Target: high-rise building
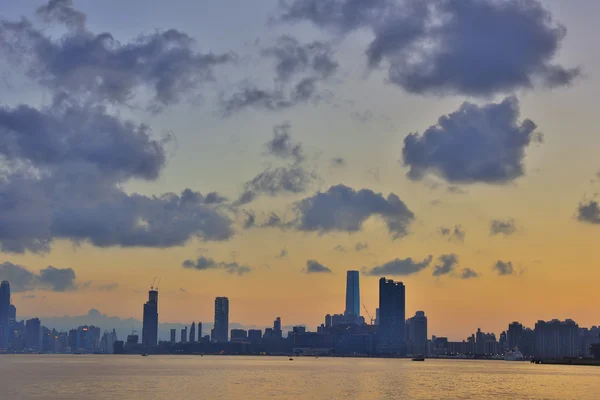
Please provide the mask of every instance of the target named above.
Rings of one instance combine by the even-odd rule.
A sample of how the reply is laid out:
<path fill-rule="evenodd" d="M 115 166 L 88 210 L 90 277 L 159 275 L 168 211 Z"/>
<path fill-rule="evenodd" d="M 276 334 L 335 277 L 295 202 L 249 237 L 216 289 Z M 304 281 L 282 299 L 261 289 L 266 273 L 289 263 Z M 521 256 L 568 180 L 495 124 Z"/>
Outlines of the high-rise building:
<path fill-rule="evenodd" d="M 232 329 L 231 332 L 231 342 L 245 342 L 248 340 L 247 331 L 242 329 Z"/>
<path fill-rule="evenodd" d="M 195 322 L 193 322 L 190 328 L 190 331 L 189 342 L 194 343 L 196 340 L 196 333 Z"/>
<path fill-rule="evenodd" d="M 380 352 L 387 353 L 399 353 L 401 354 L 405 352 L 405 285 L 401 282 L 395 282 L 382 277 L 379 282 L 379 344 Z"/>
<path fill-rule="evenodd" d="M 15 338 L 15 324 L 17 323 L 16 314 L 17 310 L 15 305 L 11 304 L 9 308 L 9 347 L 13 347 L 14 342 Z"/>
<path fill-rule="evenodd" d="M 177 329 L 174 328 L 170 329 L 170 343 L 176 343 L 176 330 Z"/>
<path fill-rule="evenodd" d="M 10 337 L 9 321 L 10 307 L 10 285 L 8 281 L 2 281 L 0 285 L 0 349 L 6 349 L 9 347 Z"/>
<path fill-rule="evenodd" d="M 214 326 L 211 333 L 211 340 L 217 342 L 228 342 L 229 326 L 229 302 L 227 297 L 217 297 L 215 300 L 215 307 Z"/>
<path fill-rule="evenodd" d="M 158 291 L 152 288 L 149 292 L 149 300 L 144 304 L 143 313 L 142 344 L 146 346 L 156 346 L 158 342 Z"/>
<path fill-rule="evenodd" d="M 198 341 L 201 341 L 202 337 L 202 323 L 200 322 L 198 322 L 197 327 L 197 333 Z"/>
<path fill-rule="evenodd" d="M 356 319 L 360 316 L 360 302 L 359 279 L 359 271 L 349 270 L 351 271 L 347 271 L 346 298 L 346 304 L 345 315 L 352 317 Z"/>
<path fill-rule="evenodd" d="M 579 350 L 579 327 L 577 323 L 569 319 L 562 321 L 555 319 L 547 322 L 543 321 L 538 321 L 535 325 L 535 349 L 536 357 L 545 358 L 553 358 L 574 357 L 578 356 Z"/>
<path fill-rule="evenodd" d="M 278 338 L 282 338 L 283 337 L 281 325 L 281 318 L 279 317 L 277 317 L 274 322 L 273 326 L 273 330 L 272 337 Z"/>
<path fill-rule="evenodd" d="M 408 320 L 408 342 L 409 351 L 413 354 L 427 356 L 428 354 L 427 318 L 423 311 L 417 311 L 415 315 Z"/>
<path fill-rule="evenodd" d="M 259 329 L 251 329 L 249 330 L 248 331 L 248 339 L 250 342 L 257 343 L 261 341 L 262 337 L 262 331 Z"/>
<path fill-rule="evenodd" d="M 511 322 L 508 327 L 507 335 L 508 347 L 510 351 L 516 348 L 520 348 L 520 339 L 522 335 L 523 329 L 523 325 L 518 322 Z"/>
<path fill-rule="evenodd" d="M 41 323 L 39 318 L 34 318 L 26 321 L 25 336 L 26 334 L 26 348 L 34 350 L 41 351 L 42 349 L 42 332 Z"/>
<path fill-rule="evenodd" d="M 186 343 L 187 341 L 187 327 L 185 327 L 181 329 L 181 343 Z"/>
<path fill-rule="evenodd" d="M 332 327 L 333 323 L 332 322 L 332 316 L 329 314 L 328 313 L 325 317 L 325 327 L 329 328 Z"/>

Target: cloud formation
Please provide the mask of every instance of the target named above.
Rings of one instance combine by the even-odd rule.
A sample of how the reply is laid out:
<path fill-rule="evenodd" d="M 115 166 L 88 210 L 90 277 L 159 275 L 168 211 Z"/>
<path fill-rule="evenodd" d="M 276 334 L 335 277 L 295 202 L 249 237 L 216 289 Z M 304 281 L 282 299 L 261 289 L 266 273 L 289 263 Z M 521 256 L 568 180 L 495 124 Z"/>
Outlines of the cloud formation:
<path fill-rule="evenodd" d="M 64 36 L 54 38 L 25 18 L 17 22 L 0 20 L 0 44 L 5 50 L 4 55 L 8 60 L 26 71 L 27 75 L 42 85 L 58 93 L 63 93 L 93 101 L 125 104 L 142 91 L 152 92 L 152 106 L 155 110 L 180 102 L 185 94 L 193 93 L 201 83 L 213 80 L 213 67 L 233 62 L 235 58 L 232 54 L 201 53 L 196 51 L 194 40 L 182 31 L 170 29 L 140 36 L 127 43 L 121 43 L 108 32 L 97 34 L 90 32 L 85 25 L 86 15 L 73 9 L 71 0 L 50 0 L 47 4 L 39 8 L 37 13 L 45 22 L 65 24 L 69 30 Z"/>
<path fill-rule="evenodd" d="M 359 252 L 361 251 L 369 248 L 369 244 L 366 242 L 357 242 L 354 247 L 355 249 L 355 251 Z"/>
<path fill-rule="evenodd" d="M 498 275 L 503 276 L 512 275 L 516 273 L 516 272 L 511 261 L 506 262 L 499 260 L 494 264 L 493 268 L 497 273 Z"/>
<path fill-rule="evenodd" d="M 380 193 L 376 193 L 368 189 L 356 190 L 344 185 L 340 184 L 331 187 L 325 192 L 319 192 L 298 202 L 295 206 L 298 216 L 294 226 L 301 231 L 312 231 L 321 233 L 334 232 L 356 232 L 360 230 L 364 222 L 371 216 L 379 216 L 385 221 L 390 235 L 395 239 L 408 235 L 408 227 L 414 219 L 414 215 L 396 194 L 390 193 L 386 198 Z"/>
<path fill-rule="evenodd" d="M 226 116 L 236 113 L 248 108 L 262 109 L 270 111 L 277 111 L 313 101 L 318 102 L 322 97 L 319 93 L 319 85 L 333 76 L 339 66 L 333 57 L 333 52 L 328 43 L 316 41 L 302 45 L 298 40 L 290 36 L 285 35 L 278 38 L 275 45 L 264 49 L 261 53 L 263 57 L 274 62 L 274 66 L 276 77 L 274 88 L 261 88 L 253 83 L 245 82 L 237 92 L 222 99 L 222 105 L 223 111 Z"/>
<path fill-rule="evenodd" d="M 460 225 L 457 225 L 453 228 L 445 227 L 441 227 L 439 230 L 439 234 L 443 237 L 447 238 L 450 241 L 464 242 L 465 237 L 466 233 Z"/>
<path fill-rule="evenodd" d="M 577 217 L 579 221 L 592 224 L 600 224 L 600 206 L 598 202 L 593 200 L 586 203 L 582 203 L 578 206 L 577 213 Z"/>
<path fill-rule="evenodd" d="M 455 254 L 446 254 L 442 255 L 438 258 L 439 264 L 435 265 L 433 270 L 432 275 L 438 277 L 443 275 L 447 275 L 453 272 L 458 265 L 458 256 Z"/>
<path fill-rule="evenodd" d="M 301 143 L 292 144 L 291 133 L 290 135 L 291 126 L 288 122 L 274 126 L 273 130 L 274 136 L 266 145 L 268 153 L 277 157 L 285 159 L 292 159 L 297 163 L 303 162 L 304 157 Z"/>
<path fill-rule="evenodd" d="M 306 263 L 306 272 L 307 274 L 318 273 L 332 273 L 331 269 L 321 264 L 315 260 L 308 260 Z"/>
<path fill-rule="evenodd" d="M 385 64 L 388 68 L 388 81 L 411 93 L 455 94 L 487 96 L 532 87 L 553 87 L 570 84 L 580 73 L 579 68 L 565 68 L 554 60 L 567 30 L 553 19 L 551 14 L 538 0 L 453 0 L 439 1 L 433 0 L 411 1 L 377 0 L 368 1 L 346 0 L 283 0 L 280 20 L 289 22 L 308 21 L 320 28 L 342 36 L 359 29 L 369 29 L 374 37 L 365 52 L 369 69 Z"/>
<path fill-rule="evenodd" d="M 0 263 L 0 280 L 9 280 L 12 292 L 20 292 L 34 290 L 48 290 L 58 292 L 72 291 L 77 290 L 79 286 L 76 282 L 76 275 L 73 269 L 69 268 L 62 269 L 51 266 L 44 268 L 38 273 L 30 271 L 26 267 L 8 262 Z"/>
<path fill-rule="evenodd" d="M 194 260 L 187 259 L 182 263 L 183 267 L 189 269 L 193 269 L 201 271 L 208 270 L 223 270 L 228 273 L 231 274 L 243 275 L 252 271 L 252 268 L 248 266 L 239 264 L 236 262 L 232 262 L 228 263 L 224 262 L 218 262 L 211 258 L 202 256 Z"/>
<path fill-rule="evenodd" d="M 330 162 L 331 167 L 342 167 L 346 165 L 346 162 L 344 158 L 340 157 L 334 157 L 336 158 L 332 158 Z"/>
<path fill-rule="evenodd" d="M 272 197 L 287 193 L 296 194 L 301 193 L 306 191 L 311 183 L 317 178 L 316 174 L 307 171 L 301 166 L 296 165 L 288 167 L 283 167 L 269 168 L 261 172 L 251 180 L 245 183 L 244 187 L 244 191 L 236 203 L 241 205 L 247 204 L 253 201 L 260 195 L 267 195 Z"/>
<path fill-rule="evenodd" d="M 411 258 L 401 259 L 395 259 L 384 264 L 367 269 L 363 269 L 363 273 L 366 275 L 375 276 L 384 276 L 388 275 L 395 276 L 405 276 L 417 273 L 431 265 L 432 257 L 431 255 L 421 261 L 416 261 Z"/>
<path fill-rule="evenodd" d="M 469 279 L 478 278 L 479 276 L 479 274 L 475 271 L 469 268 L 465 268 L 461 271 L 460 278 L 463 279 Z"/>
<path fill-rule="evenodd" d="M 495 236 L 500 235 L 509 236 L 516 233 L 518 229 L 516 223 L 513 219 L 499 220 L 495 219 L 490 222 L 490 230 L 489 232 L 490 236 Z"/>
<path fill-rule="evenodd" d="M 466 102 L 462 104 L 458 111 L 439 118 L 438 124 L 430 127 L 422 134 L 412 133 L 405 138 L 402 152 L 404 166 L 409 167 L 407 175 L 411 180 L 422 180 L 426 174 L 430 173 L 453 183 L 473 183 L 480 182 L 492 184 L 502 184 L 515 180 L 525 174 L 524 164 L 525 150 L 533 141 L 538 140 L 535 123 L 529 119 L 519 122 L 519 103 L 515 97 L 507 97 L 500 103 L 494 103 L 481 106 Z"/>

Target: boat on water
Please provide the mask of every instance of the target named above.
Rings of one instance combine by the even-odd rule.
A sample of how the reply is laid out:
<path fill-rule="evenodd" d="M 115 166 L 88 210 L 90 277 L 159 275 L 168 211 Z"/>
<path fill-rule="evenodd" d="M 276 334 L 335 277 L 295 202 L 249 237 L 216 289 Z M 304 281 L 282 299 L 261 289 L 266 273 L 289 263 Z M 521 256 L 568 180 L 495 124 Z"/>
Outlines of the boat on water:
<path fill-rule="evenodd" d="M 142 353 L 141 356 L 148 356 L 148 353 Z"/>
<path fill-rule="evenodd" d="M 412 358 L 412 361 L 425 361 L 425 360 L 424 356 L 416 356 Z"/>
<path fill-rule="evenodd" d="M 510 351 L 505 354 L 504 359 L 506 361 L 522 361 L 525 359 L 522 353 L 516 348 L 515 349 Z"/>

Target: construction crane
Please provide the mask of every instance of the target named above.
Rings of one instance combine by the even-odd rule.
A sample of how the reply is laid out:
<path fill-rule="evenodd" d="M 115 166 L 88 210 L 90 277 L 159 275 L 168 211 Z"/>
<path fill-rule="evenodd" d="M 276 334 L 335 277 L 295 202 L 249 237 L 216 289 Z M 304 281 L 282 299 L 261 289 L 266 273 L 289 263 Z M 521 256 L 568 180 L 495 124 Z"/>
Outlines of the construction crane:
<path fill-rule="evenodd" d="M 157 277 L 155 276 L 153 281 L 151 285 L 151 290 L 154 290 L 154 285 L 156 281 Z"/>
<path fill-rule="evenodd" d="M 371 325 L 375 324 L 374 323 L 374 318 L 373 318 L 364 304 L 363 302 L 363 307 L 366 313 L 370 319 Z"/>
<path fill-rule="evenodd" d="M 155 288 L 155 290 L 159 291 L 158 290 L 160 285 L 161 279 L 161 277 L 159 277 L 158 282 Z"/>

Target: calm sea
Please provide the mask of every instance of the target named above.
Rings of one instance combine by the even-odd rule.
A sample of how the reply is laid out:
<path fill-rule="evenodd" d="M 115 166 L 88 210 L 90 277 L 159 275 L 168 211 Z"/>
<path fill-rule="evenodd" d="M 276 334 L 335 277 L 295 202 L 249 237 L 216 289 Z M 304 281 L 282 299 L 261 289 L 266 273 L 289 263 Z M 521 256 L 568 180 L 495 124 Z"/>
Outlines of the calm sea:
<path fill-rule="evenodd" d="M 50 399 L 54 400 L 79 399 L 94 400 L 107 399 L 175 399 L 179 400 L 226 399 L 354 399 L 369 400 L 374 399 L 559 399 L 600 400 L 600 367 L 535 365 L 522 362 L 447 360 L 429 360 L 418 362 L 402 359 L 371 359 L 298 357 L 291 361 L 284 357 L 172 356 L 121 356 L 79 355 L 52 356 L 48 355 L 0 355 L 0 399 Z"/>

